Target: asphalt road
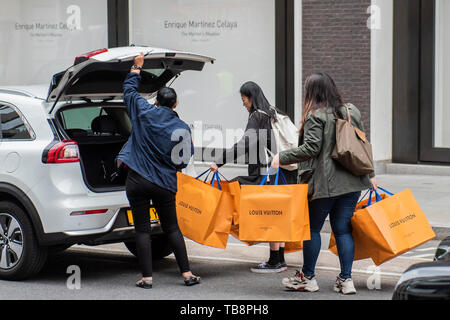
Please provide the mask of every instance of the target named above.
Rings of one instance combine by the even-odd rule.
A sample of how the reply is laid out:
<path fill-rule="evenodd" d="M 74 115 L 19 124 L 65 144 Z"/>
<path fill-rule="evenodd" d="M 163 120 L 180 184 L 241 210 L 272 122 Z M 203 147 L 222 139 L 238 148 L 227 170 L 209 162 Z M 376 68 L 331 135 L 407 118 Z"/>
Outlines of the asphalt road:
<path fill-rule="evenodd" d="M 339 271 L 337 258 L 326 250 L 322 250 L 317 269 L 317 275 L 320 291 L 315 293 L 291 292 L 285 290 L 281 283 L 282 278 L 293 275 L 301 263 L 301 253 L 292 253 L 285 256 L 290 269 L 282 273 L 264 275 L 251 273 L 248 269 L 266 258 L 268 250 L 267 245 L 248 247 L 236 240 L 230 239 L 228 249 L 222 250 L 201 246 L 187 239 L 187 244 L 192 270 L 202 277 L 202 284 L 192 287 L 185 287 L 173 256 L 168 257 L 154 263 L 154 274 L 153 289 L 147 290 L 136 288 L 133 283 L 141 277 L 137 259 L 129 253 L 122 244 L 94 247 L 76 246 L 62 253 L 50 256 L 46 265 L 40 274 L 34 278 L 23 282 L 0 281 L 0 300 L 30 299 L 37 300 L 155 300 L 314 300 L 386 300 L 391 299 L 395 285 L 401 273 L 410 265 L 417 262 L 430 261 L 437 242 L 430 242 L 418 249 L 383 265 L 377 274 L 381 288 L 377 290 L 368 290 L 368 284 L 376 284 L 371 262 L 363 260 L 354 263 L 353 277 L 358 294 L 350 296 L 344 296 L 333 291 L 332 286 Z M 76 290 L 71 271 L 67 272 L 69 266 L 78 266 L 80 271 L 80 288 Z M 326 234 L 323 247 L 327 244 Z"/>

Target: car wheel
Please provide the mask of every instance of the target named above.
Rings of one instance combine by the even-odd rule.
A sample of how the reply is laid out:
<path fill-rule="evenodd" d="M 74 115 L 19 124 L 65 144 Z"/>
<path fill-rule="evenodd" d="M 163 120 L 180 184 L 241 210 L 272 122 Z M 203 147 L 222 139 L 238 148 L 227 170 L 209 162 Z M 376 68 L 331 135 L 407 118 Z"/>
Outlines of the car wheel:
<path fill-rule="evenodd" d="M 159 260 L 171 254 L 173 251 L 168 242 L 167 236 L 163 235 L 161 236 L 156 236 L 152 237 L 152 260 Z M 124 243 L 127 248 L 130 252 L 131 253 L 137 257 L 137 253 L 136 242 L 134 241 L 126 241 Z"/>
<path fill-rule="evenodd" d="M 39 246 L 38 242 L 29 219 L 25 212 L 20 207 L 13 203 L 4 201 L 0 203 L 0 279 L 11 280 L 22 280 L 34 276 L 41 270 L 45 263 L 47 258 L 47 248 Z"/>

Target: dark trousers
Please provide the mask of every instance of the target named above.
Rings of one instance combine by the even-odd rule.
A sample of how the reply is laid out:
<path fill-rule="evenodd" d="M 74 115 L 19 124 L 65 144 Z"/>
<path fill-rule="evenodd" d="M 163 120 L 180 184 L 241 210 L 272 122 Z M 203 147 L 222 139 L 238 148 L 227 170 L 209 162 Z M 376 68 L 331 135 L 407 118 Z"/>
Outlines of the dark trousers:
<path fill-rule="evenodd" d="M 143 277 L 152 277 L 151 229 L 149 212 L 151 199 L 158 214 L 161 224 L 162 229 L 166 234 L 173 250 L 181 273 L 190 271 L 189 263 L 184 239 L 177 222 L 175 198 L 175 194 L 154 184 L 141 176 L 132 170 L 129 170 L 126 183 L 126 192 L 131 208 L 135 225 L 137 252 L 139 261 L 142 271 Z"/>
<path fill-rule="evenodd" d="M 354 243 L 352 235 L 351 219 L 355 210 L 356 205 L 360 196 L 361 192 L 355 192 L 336 197 L 313 200 L 309 202 L 309 213 L 310 221 L 311 241 L 303 241 L 303 250 L 304 264 L 302 270 L 305 276 L 313 276 L 315 272 L 315 267 L 321 248 L 321 239 L 320 232 L 327 216 L 330 215 L 330 222 L 332 230 L 336 239 L 337 248 L 341 267 L 341 272 L 339 276 L 343 279 L 351 278 L 351 273 L 354 255 Z"/>

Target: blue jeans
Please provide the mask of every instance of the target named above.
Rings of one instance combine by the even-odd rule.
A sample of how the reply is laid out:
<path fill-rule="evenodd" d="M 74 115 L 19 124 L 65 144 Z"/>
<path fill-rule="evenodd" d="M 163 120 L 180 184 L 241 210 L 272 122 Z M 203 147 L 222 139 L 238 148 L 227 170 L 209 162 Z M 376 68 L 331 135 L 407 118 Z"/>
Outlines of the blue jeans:
<path fill-rule="evenodd" d="M 341 271 L 339 276 L 343 279 L 351 278 L 351 273 L 354 255 L 354 243 L 352 235 L 351 219 L 352 217 L 361 192 L 355 192 L 340 196 L 329 198 L 319 199 L 309 202 L 309 212 L 310 220 L 311 240 L 303 242 L 303 250 L 304 264 L 302 269 L 304 276 L 314 276 L 316 263 L 321 249 L 321 239 L 320 232 L 327 216 L 330 214 L 330 221 L 332 230 L 336 239 L 337 248 L 339 256 Z"/>

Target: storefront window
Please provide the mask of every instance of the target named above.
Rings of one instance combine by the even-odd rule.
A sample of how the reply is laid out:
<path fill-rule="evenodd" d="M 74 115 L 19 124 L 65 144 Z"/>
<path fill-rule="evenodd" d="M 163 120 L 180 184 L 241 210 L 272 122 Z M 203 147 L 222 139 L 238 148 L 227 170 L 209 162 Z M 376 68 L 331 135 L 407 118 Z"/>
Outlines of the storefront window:
<path fill-rule="evenodd" d="M 436 0 L 436 65 L 435 70 L 436 74 L 435 85 L 436 90 L 435 95 L 435 108 L 434 147 L 439 148 L 450 148 L 450 76 L 450 61 L 448 57 L 450 56 L 450 19 L 448 18 L 450 15 L 450 1 L 446 0 Z"/>
<path fill-rule="evenodd" d="M 0 85 L 15 85 L 48 84 L 53 74 L 63 71 L 73 64 L 74 59 L 77 55 L 97 49 L 107 47 L 107 0 L 13 0 L 0 0 Z"/>
<path fill-rule="evenodd" d="M 182 118 L 194 128 L 194 144 L 198 147 L 224 147 L 230 147 L 234 141 L 226 138 L 225 129 L 244 129 L 249 115 L 243 106 L 239 92 L 240 86 L 247 81 L 253 81 L 260 85 L 270 102 L 275 105 L 275 0 L 174 0 L 158 1 L 130 0 L 130 40 L 132 44 L 181 50 L 209 56 L 218 60 L 212 65 L 205 65 L 203 72 L 187 72 L 174 82 L 172 86 L 179 94 L 179 106 L 177 110 Z M 201 138 L 206 129 L 217 129 L 225 139 L 217 139 Z"/>

